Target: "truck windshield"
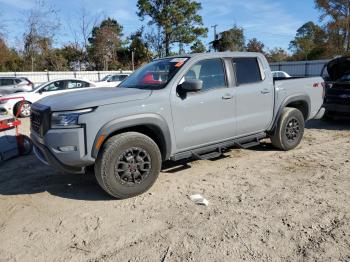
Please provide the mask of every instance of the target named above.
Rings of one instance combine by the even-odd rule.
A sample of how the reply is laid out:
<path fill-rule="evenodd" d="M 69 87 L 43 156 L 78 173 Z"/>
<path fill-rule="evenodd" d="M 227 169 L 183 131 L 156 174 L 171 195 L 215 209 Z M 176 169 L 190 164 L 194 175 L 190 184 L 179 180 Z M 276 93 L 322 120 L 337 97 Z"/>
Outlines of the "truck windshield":
<path fill-rule="evenodd" d="M 190 58 L 186 57 L 178 57 L 176 58 L 169 58 L 158 60 L 156 60 L 141 68 L 131 75 L 124 81 L 118 87 L 127 88 L 153 89 L 163 89 L 172 78 L 187 61 Z"/>

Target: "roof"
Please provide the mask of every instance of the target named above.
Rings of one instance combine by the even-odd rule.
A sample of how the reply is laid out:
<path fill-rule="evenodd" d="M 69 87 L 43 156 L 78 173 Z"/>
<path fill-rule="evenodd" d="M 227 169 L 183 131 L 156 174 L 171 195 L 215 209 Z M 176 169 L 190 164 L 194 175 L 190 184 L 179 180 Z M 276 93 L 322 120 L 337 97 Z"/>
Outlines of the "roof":
<path fill-rule="evenodd" d="M 255 52 L 211 52 L 207 53 L 203 53 L 187 54 L 171 56 L 155 59 L 157 60 L 171 58 L 179 58 L 183 57 L 194 58 L 207 58 L 226 57 L 252 57 L 252 56 L 256 57 L 260 56 L 259 57 L 263 56 L 263 54 Z"/>

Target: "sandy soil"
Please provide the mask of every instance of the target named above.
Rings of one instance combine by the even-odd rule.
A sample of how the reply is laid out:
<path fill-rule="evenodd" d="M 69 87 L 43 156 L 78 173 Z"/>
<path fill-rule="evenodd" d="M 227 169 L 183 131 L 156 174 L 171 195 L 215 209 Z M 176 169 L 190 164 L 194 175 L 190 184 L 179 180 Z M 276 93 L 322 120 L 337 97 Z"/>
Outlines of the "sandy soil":
<path fill-rule="evenodd" d="M 249 150 L 232 150 L 216 161 L 198 161 L 182 165 L 168 165 L 154 186 L 148 193 L 132 199 L 120 201 L 112 199 L 99 188 L 93 177 L 63 174 L 41 164 L 32 155 L 11 160 L 0 166 L 0 261 L 244 261 L 350 261 L 350 165 L 349 161 L 350 135 L 350 122 L 330 122 L 314 121 L 309 123 L 302 145 L 294 151 L 286 152 L 275 151 L 268 143 Z M 208 207 L 194 205 L 189 199 L 189 194 L 202 193 L 210 202 Z"/>

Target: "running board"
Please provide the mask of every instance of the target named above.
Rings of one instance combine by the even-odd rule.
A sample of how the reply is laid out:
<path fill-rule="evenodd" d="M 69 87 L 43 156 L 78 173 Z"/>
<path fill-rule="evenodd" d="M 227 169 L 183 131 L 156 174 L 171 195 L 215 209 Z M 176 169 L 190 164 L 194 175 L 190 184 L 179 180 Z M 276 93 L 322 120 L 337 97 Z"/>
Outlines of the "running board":
<path fill-rule="evenodd" d="M 246 143 L 242 143 L 236 142 L 237 147 L 244 149 L 246 149 L 260 145 L 260 142 L 257 138 L 257 140 Z"/>
<path fill-rule="evenodd" d="M 202 159 L 211 159 L 220 157 L 226 150 L 233 147 L 237 147 L 245 149 L 259 145 L 261 139 L 266 138 L 266 134 L 267 133 L 264 132 L 236 139 L 234 139 L 219 143 L 186 151 L 178 153 L 170 157 L 170 160 L 174 161 L 178 161 L 183 159 L 187 159 L 194 158 L 199 160 Z"/>
<path fill-rule="evenodd" d="M 193 158 L 197 160 L 208 160 L 220 157 L 220 155 L 221 157 L 223 153 L 220 148 L 219 150 L 218 148 L 218 151 L 216 151 L 208 153 L 202 154 L 200 155 L 194 152 L 192 152 Z"/>

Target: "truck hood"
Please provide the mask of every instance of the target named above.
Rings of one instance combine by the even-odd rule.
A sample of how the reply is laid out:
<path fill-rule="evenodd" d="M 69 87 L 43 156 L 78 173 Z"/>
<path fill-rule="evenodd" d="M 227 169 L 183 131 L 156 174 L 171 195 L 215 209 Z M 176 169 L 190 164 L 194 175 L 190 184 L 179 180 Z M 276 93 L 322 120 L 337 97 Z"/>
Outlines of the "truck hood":
<path fill-rule="evenodd" d="M 112 104 L 125 102 L 145 99 L 151 95 L 152 91 L 148 90 L 139 89 L 133 88 L 94 88 L 89 90 L 82 90 L 69 92 L 50 96 L 42 99 L 37 102 L 40 104 L 45 105 L 50 107 L 52 111 L 58 111 L 75 110 L 79 109 Z"/>
<path fill-rule="evenodd" d="M 332 81 L 336 81 L 346 74 L 350 74 L 350 57 L 341 57 L 330 61 L 327 65 L 327 69 L 330 79 L 328 80 Z"/>

